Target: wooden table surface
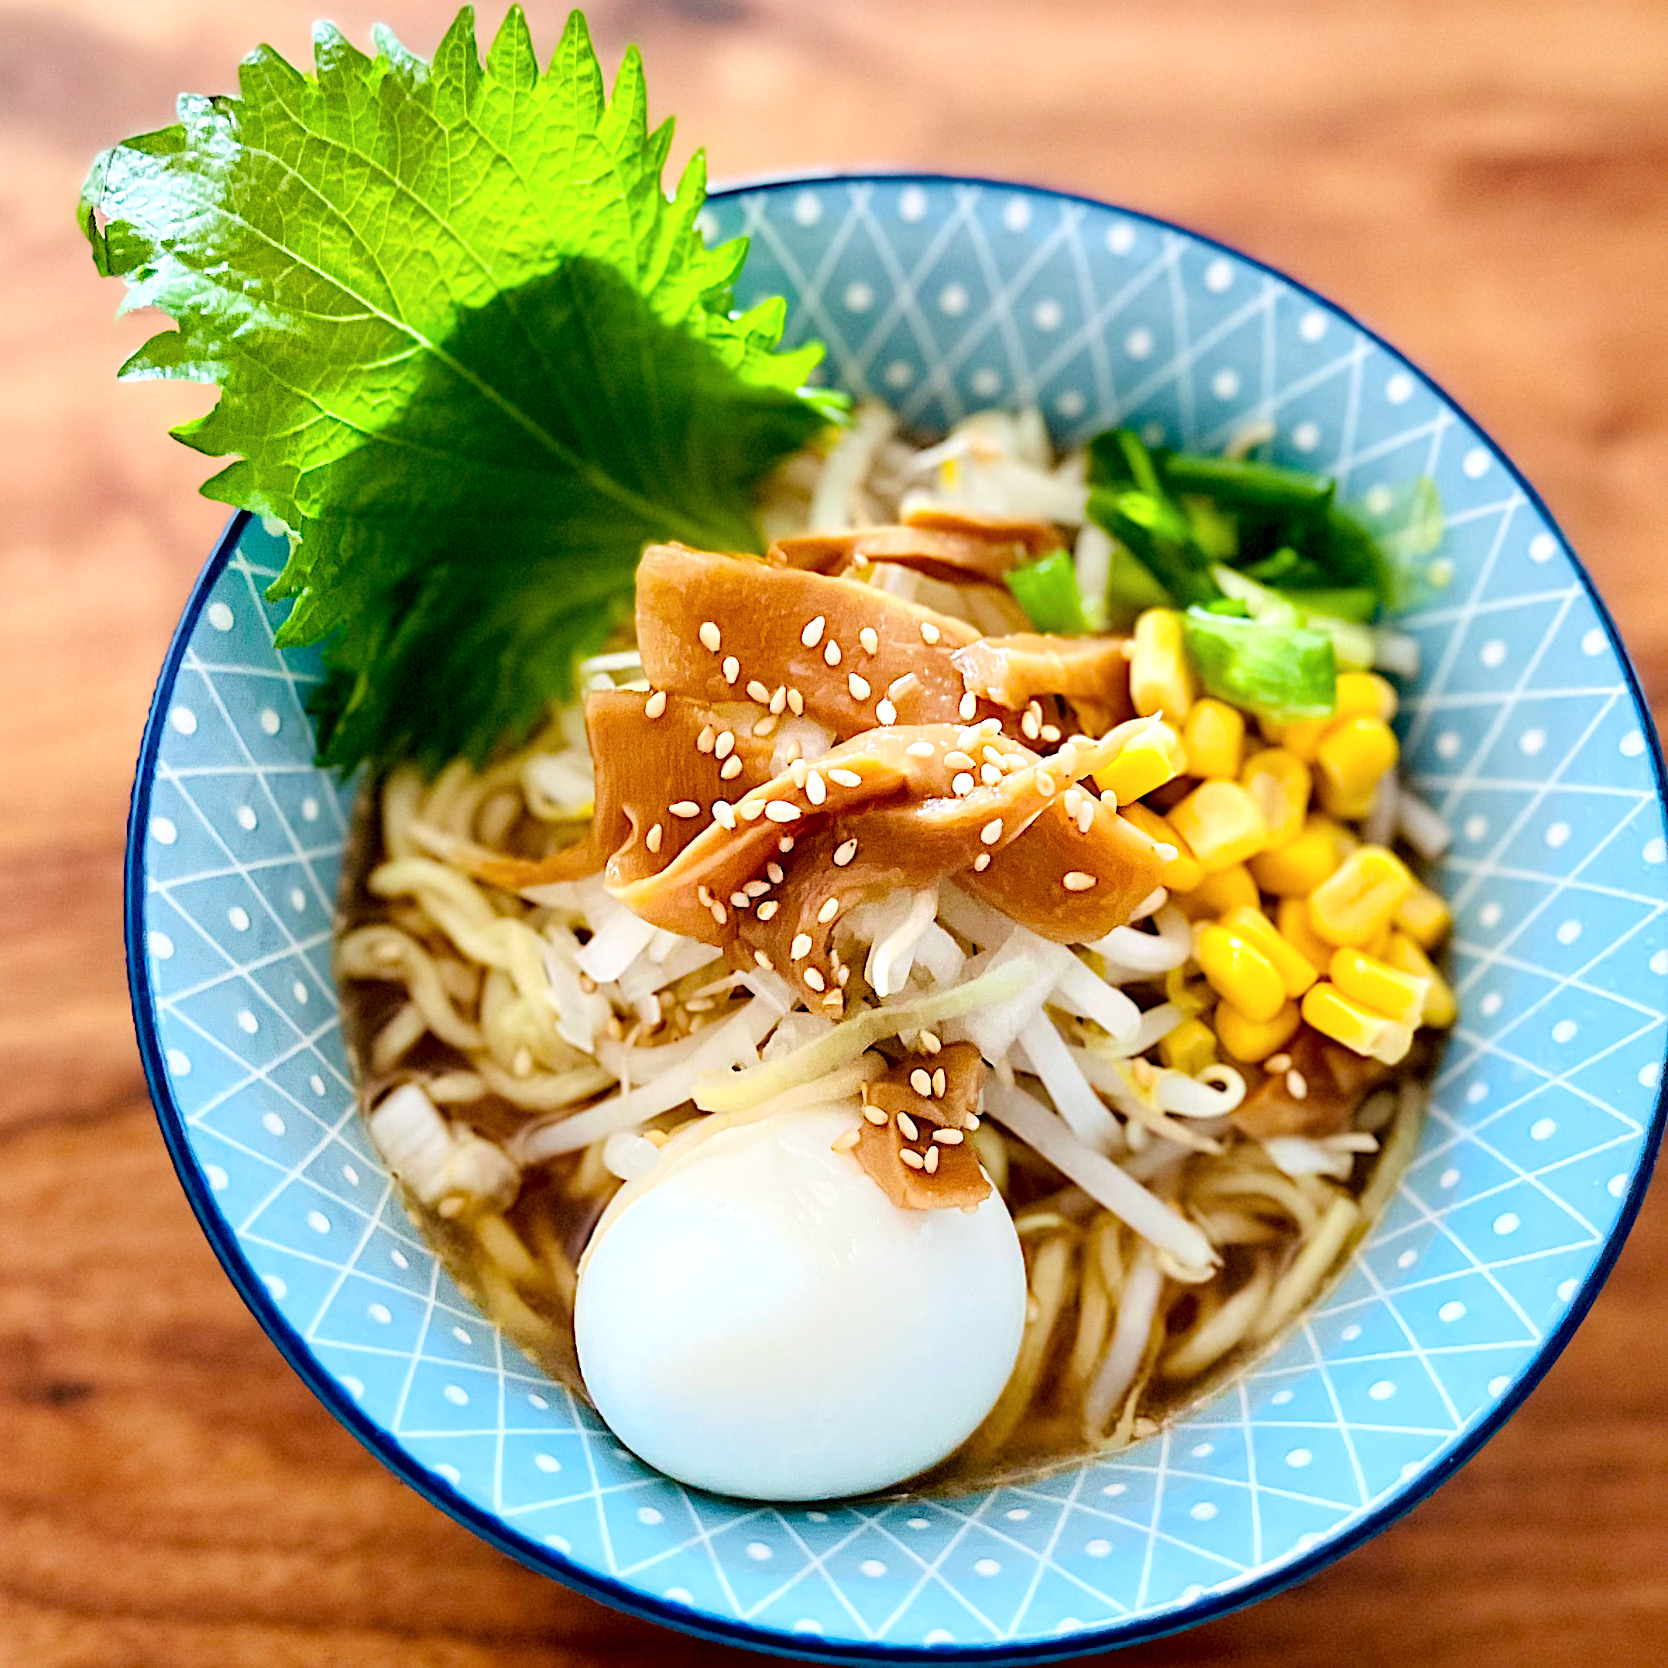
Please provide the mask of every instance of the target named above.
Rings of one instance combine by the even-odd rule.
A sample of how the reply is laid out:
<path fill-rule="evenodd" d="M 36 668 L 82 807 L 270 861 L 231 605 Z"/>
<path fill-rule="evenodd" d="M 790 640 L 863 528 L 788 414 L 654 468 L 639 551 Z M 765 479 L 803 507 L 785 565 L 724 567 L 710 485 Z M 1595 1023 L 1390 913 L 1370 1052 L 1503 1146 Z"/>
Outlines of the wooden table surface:
<path fill-rule="evenodd" d="M 0 0 L 0 908 L 0 1663 L 28 1668 L 522 1668 L 739 1657 L 623 1619 L 515 1566 L 396 1483 L 306 1393 L 234 1295 L 193 1223 L 155 1128 L 128 1020 L 119 924 L 123 816 L 141 723 L 165 641 L 223 513 L 194 494 L 206 464 L 162 432 L 208 402 L 205 390 L 112 382 L 146 321 L 111 322 L 117 291 L 96 279 L 70 212 L 86 165 L 99 146 L 169 121 L 177 90 L 231 91 L 235 59 L 259 38 L 304 55 L 316 0 Z M 1023 177 L 1118 199 L 1225 237 L 1338 298 L 1440 377 L 1526 468 L 1600 581 L 1659 708 L 1668 697 L 1668 587 L 1662 582 L 1668 449 L 1668 5 L 1645 0 L 608 0 L 591 11 L 605 61 L 634 38 L 646 49 L 655 104 L 706 143 L 716 176 L 803 164 L 907 164 Z M 1545 1668 L 1668 1661 L 1668 1208 L 1658 1188 L 1588 1323 L 1523 1411 L 1457 1479 L 1385 1536 L 1296 1591 L 1123 1660 L 1133 1663 Z M 333 14 L 362 43 L 381 14 L 418 50 L 432 49 L 449 8 L 426 0 L 351 0 Z M 552 42 L 560 11 L 533 5 L 537 38 Z"/>

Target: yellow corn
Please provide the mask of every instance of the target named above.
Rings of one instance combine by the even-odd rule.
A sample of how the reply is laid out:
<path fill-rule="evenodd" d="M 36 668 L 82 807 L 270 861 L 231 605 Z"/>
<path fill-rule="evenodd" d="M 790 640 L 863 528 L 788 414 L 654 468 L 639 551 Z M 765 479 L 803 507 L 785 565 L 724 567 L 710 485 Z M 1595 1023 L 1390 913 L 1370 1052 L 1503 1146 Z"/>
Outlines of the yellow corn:
<path fill-rule="evenodd" d="M 1126 806 L 1167 782 L 1187 768 L 1187 758 L 1181 739 L 1169 724 L 1161 723 L 1132 739 L 1110 763 L 1094 773 L 1095 782 L 1105 792 L 1112 794 L 1120 806 Z"/>
<path fill-rule="evenodd" d="M 1191 919 L 1220 917 L 1239 907 L 1248 906 L 1255 907 L 1260 900 L 1259 890 L 1245 865 L 1236 866 L 1205 876 L 1199 885 L 1180 902 L 1184 913 Z"/>
<path fill-rule="evenodd" d="M 1165 862 L 1160 872 L 1160 883 L 1173 893 L 1180 894 L 1191 892 L 1204 877 L 1204 871 L 1187 842 L 1166 819 L 1139 802 L 1120 806 L 1120 814 L 1156 842 L 1168 845 L 1176 855 Z"/>
<path fill-rule="evenodd" d="M 1335 718 L 1329 716 L 1317 719 L 1292 721 L 1283 723 L 1266 719 L 1259 721 L 1262 732 L 1270 742 L 1305 762 L 1311 761 L 1322 737 Z"/>
<path fill-rule="evenodd" d="M 1394 733 L 1383 719 L 1368 715 L 1355 715 L 1335 720 L 1321 740 L 1313 758 L 1323 802 L 1332 814 L 1351 818 L 1363 815 L 1379 780 L 1395 765 L 1400 751 Z"/>
<path fill-rule="evenodd" d="M 1323 981 L 1313 986 L 1304 996 L 1301 1006 L 1301 1017 L 1317 1031 L 1359 1054 L 1377 1059 L 1387 1064 L 1396 1064 L 1407 1054 L 1413 1039 L 1413 1028 L 1363 1006 L 1328 982 Z"/>
<path fill-rule="evenodd" d="M 1356 948 L 1342 947 L 1334 952 L 1329 969 L 1333 983 L 1347 996 L 1373 1011 L 1410 1026 L 1420 1025 L 1430 985 L 1424 978 L 1401 970 Z"/>
<path fill-rule="evenodd" d="M 1405 933 L 1392 931 L 1383 958 L 1389 965 L 1428 982 L 1428 989 L 1421 1018 L 1421 1023 L 1439 1028 L 1451 1027 L 1457 1016 L 1457 1002 L 1452 988 L 1426 955 L 1420 945 Z"/>
<path fill-rule="evenodd" d="M 1298 947 L 1286 941 L 1260 909 L 1241 907 L 1224 916 L 1220 924 L 1245 938 L 1267 958 L 1280 974 L 1287 997 L 1300 997 L 1315 981 L 1318 975 L 1316 968 Z"/>
<path fill-rule="evenodd" d="M 1387 927 L 1415 882 L 1402 862 L 1384 847 L 1365 845 L 1349 855 L 1336 871 L 1317 887 L 1309 898 L 1310 923 L 1316 935 L 1334 945 L 1364 946 Z"/>
<path fill-rule="evenodd" d="M 1158 1045 L 1164 1065 L 1192 1076 L 1216 1061 L 1216 1036 L 1205 1021 L 1197 1017 L 1190 1017 L 1174 1028 Z"/>
<path fill-rule="evenodd" d="M 1195 957 L 1212 988 L 1254 1022 L 1272 1020 L 1286 1001 L 1285 985 L 1277 968 L 1267 956 L 1242 935 L 1218 924 L 1205 927 L 1197 939 Z"/>
<path fill-rule="evenodd" d="M 1277 848 L 1297 836 L 1301 831 L 1311 792 L 1310 772 L 1302 760 L 1283 748 L 1266 748 L 1246 759 L 1239 778 L 1255 801 L 1269 828 L 1269 848 Z"/>
<path fill-rule="evenodd" d="M 1220 700 L 1205 697 L 1196 701 L 1188 713 L 1182 730 L 1187 772 L 1202 778 L 1232 778 L 1239 773 L 1245 730 L 1244 718 L 1237 709 Z"/>
<path fill-rule="evenodd" d="M 1396 926 L 1423 948 L 1432 949 L 1445 938 L 1452 925 L 1451 913 L 1444 899 L 1433 890 L 1416 881 L 1413 887 L 1398 909 L 1395 918 Z"/>
<path fill-rule="evenodd" d="M 1316 970 L 1317 974 L 1324 974 L 1329 965 L 1333 947 L 1315 935 L 1310 924 L 1307 899 L 1299 898 L 1285 898 L 1278 903 L 1276 914 L 1276 923 L 1281 936 L 1304 956 Z"/>
<path fill-rule="evenodd" d="M 1265 1059 L 1290 1040 L 1301 1020 L 1297 1003 L 1287 1001 L 1271 1020 L 1253 1021 L 1228 1002 L 1219 1003 L 1214 1015 L 1218 1038 L 1227 1052 L 1241 1061 L 1255 1063 Z"/>
<path fill-rule="evenodd" d="M 1373 672 L 1353 671 L 1340 673 L 1336 681 L 1336 717 L 1341 718 L 1368 714 L 1389 723 L 1396 715 L 1399 702 L 1394 687 L 1387 679 Z"/>
<path fill-rule="evenodd" d="M 1170 811 L 1168 821 L 1181 833 L 1207 874 L 1241 863 L 1266 845 L 1268 831 L 1263 816 L 1248 791 L 1235 781 L 1214 780 L 1203 783 Z"/>
<path fill-rule="evenodd" d="M 1200 1013 L 1210 1005 L 1212 995 L 1204 981 L 1190 981 L 1181 967 L 1170 970 L 1165 977 L 1165 999 L 1179 1007 L 1188 1018 Z"/>
<path fill-rule="evenodd" d="M 1337 823 L 1323 817 L 1311 816 L 1299 832 L 1283 844 L 1256 854 L 1249 862 L 1251 871 L 1261 889 L 1281 897 L 1307 897 L 1340 866 L 1348 852 Z"/>
<path fill-rule="evenodd" d="M 1172 725 L 1181 726 L 1192 703 L 1194 691 L 1193 679 L 1184 654 L 1181 615 L 1168 609 L 1149 609 L 1135 621 L 1130 658 L 1130 694 L 1137 713 L 1142 716 L 1160 712 Z"/>

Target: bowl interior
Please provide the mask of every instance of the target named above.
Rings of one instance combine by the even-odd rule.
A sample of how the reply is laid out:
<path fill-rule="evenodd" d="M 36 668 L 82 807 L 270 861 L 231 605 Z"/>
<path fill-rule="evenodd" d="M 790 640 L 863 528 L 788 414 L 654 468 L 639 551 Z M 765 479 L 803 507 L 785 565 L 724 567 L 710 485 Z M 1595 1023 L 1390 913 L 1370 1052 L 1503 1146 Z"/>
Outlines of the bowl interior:
<path fill-rule="evenodd" d="M 164 673 L 136 789 L 130 901 L 136 1011 L 160 1112 L 192 1200 L 235 1280 L 312 1387 L 404 1477 L 525 1561 L 657 1617 L 746 1641 L 837 1654 L 1045 1654 L 1152 1634 L 1242 1602 L 1371 1533 L 1487 1434 L 1551 1358 L 1590 1299 L 1637 1201 L 1654 1142 L 1668 972 L 1663 821 L 1651 728 L 1611 629 L 1555 529 L 1503 456 L 1410 365 L 1324 302 L 1256 264 L 1168 226 L 1096 204 L 1006 185 L 923 178 L 865 178 L 742 188 L 710 202 L 711 231 L 754 238 L 742 299 L 787 295 L 791 336 L 826 340 L 833 381 L 886 399 L 924 430 L 991 403 L 1036 402 L 1065 442 L 1119 419 L 1191 447 L 1217 447 L 1252 417 L 1273 423 L 1277 459 L 1339 474 L 1351 499 L 1428 472 L 1441 488 L 1454 581 L 1437 603 L 1402 621 L 1424 656 L 1399 722 L 1414 783 L 1457 832 L 1439 877 L 1456 910 L 1452 971 L 1462 1005 L 1416 1162 L 1359 1258 L 1278 1349 L 1153 1439 L 1103 1460 L 952 1499 L 773 1510 L 692 1494 L 622 1452 L 586 1407 L 535 1371 L 462 1297 L 409 1224 L 355 1117 L 329 966 L 331 912 L 351 791 L 315 770 L 304 703 L 314 663 L 272 648 L 277 611 L 262 600 L 283 548 L 254 521 L 240 517 L 205 574 Z"/>

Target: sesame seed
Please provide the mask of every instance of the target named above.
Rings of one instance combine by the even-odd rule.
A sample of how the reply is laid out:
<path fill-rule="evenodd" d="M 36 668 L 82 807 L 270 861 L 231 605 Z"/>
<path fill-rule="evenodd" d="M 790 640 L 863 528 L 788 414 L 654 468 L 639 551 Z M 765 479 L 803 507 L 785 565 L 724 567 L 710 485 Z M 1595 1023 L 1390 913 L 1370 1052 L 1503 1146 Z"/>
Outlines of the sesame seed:
<path fill-rule="evenodd" d="M 697 886 L 696 893 L 698 901 L 703 907 L 710 908 L 714 898 L 709 888 L 703 884 Z"/>
<path fill-rule="evenodd" d="M 704 754 L 711 753 L 714 749 L 716 732 L 714 726 L 708 725 L 703 728 L 698 737 L 696 745 L 699 751 Z"/>
<path fill-rule="evenodd" d="M 1058 727 L 1050 724 L 1041 727 L 1041 739 L 1050 744 L 1058 743 L 1062 734 Z"/>
<path fill-rule="evenodd" d="M 946 754 L 944 761 L 947 767 L 958 770 L 971 770 L 976 762 L 970 755 L 962 751 L 953 751 Z"/>
<path fill-rule="evenodd" d="M 808 798 L 813 805 L 820 805 L 825 802 L 827 795 L 827 790 L 822 777 L 819 773 L 812 771 L 806 776 L 805 789 Z"/>
<path fill-rule="evenodd" d="M 1307 1081 L 1301 1073 L 1294 1068 L 1287 1071 L 1285 1081 L 1288 1092 L 1294 1100 L 1302 1101 L 1307 1097 L 1308 1089 Z"/>
<path fill-rule="evenodd" d="M 883 698 L 876 704 L 876 717 L 882 725 L 890 725 L 896 722 L 897 712 L 895 705 L 889 699 Z"/>
<path fill-rule="evenodd" d="M 997 766 L 986 764 L 981 767 L 980 778 L 985 786 L 997 786 L 1002 780 L 1002 772 Z"/>
<path fill-rule="evenodd" d="M 695 801 L 685 800 L 670 804 L 669 809 L 673 815 L 686 819 L 695 817 L 700 814 L 700 807 Z"/>
<path fill-rule="evenodd" d="M 767 900 L 759 905 L 756 912 L 758 920 L 762 922 L 767 922 L 775 916 L 779 908 L 779 903 L 775 900 Z"/>
<path fill-rule="evenodd" d="M 718 625 L 710 620 L 701 624 L 699 628 L 699 638 L 703 645 L 711 652 L 717 653 L 721 645 L 721 634 Z"/>
<path fill-rule="evenodd" d="M 863 1110 L 863 1115 L 866 1121 L 878 1127 L 883 1127 L 888 1121 L 887 1114 L 874 1106 L 865 1103 Z"/>
<path fill-rule="evenodd" d="M 1291 1068 L 1293 1062 L 1290 1053 L 1280 1052 L 1270 1057 L 1265 1063 L 1265 1070 L 1272 1074 L 1282 1073 Z"/>
<path fill-rule="evenodd" d="M 921 1155 L 910 1149 L 901 1149 L 898 1156 L 903 1163 L 914 1169 L 925 1169 L 925 1161 Z"/>
<path fill-rule="evenodd" d="M 977 709 L 977 701 L 972 692 L 966 692 L 961 698 L 958 709 L 959 715 L 964 721 L 971 721 L 975 716 Z"/>
<path fill-rule="evenodd" d="M 848 981 L 850 974 L 850 968 L 841 964 L 836 970 L 836 981 L 838 985 L 843 987 Z"/>
<path fill-rule="evenodd" d="M 756 965 L 767 971 L 772 970 L 773 965 L 767 953 L 762 949 L 755 949 L 754 958 Z"/>
<path fill-rule="evenodd" d="M 797 962 L 809 954 L 813 946 L 813 942 L 809 934 L 801 932 L 795 936 L 790 947 L 790 960 Z"/>
<path fill-rule="evenodd" d="M 905 751 L 908 756 L 919 758 L 929 758 L 933 756 L 935 749 L 933 744 L 929 741 L 921 740 L 910 744 Z"/>
<path fill-rule="evenodd" d="M 823 996 L 820 1005 L 832 1011 L 837 1018 L 843 1013 L 844 1000 L 843 993 L 836 988 Z"/>
<path fill-rule="evenodd" d="M 1041 797 L 1046 799 L 1051 798 L 1057 790 L 1057 783 L 1052 775 L 1039 767 L 1033 773 L 1033 789 Z"/>
<path fill-rule="evenodd" d="M 795 757 L 789 764 L 788 773 L 796 788 L 803 789 L 809 773 L 809 766 L 803 758 Z"/>
<path fill-rule="evenodd" d="M 727 683 L 733 684 L 738 680 L 740 668 L 739 661 L 734 655 L 725 658 L 722 668 L 724 678 Z"/>
<path fill-rule="evenodd" d="M 899 1112 L 896 1116 L 898 1127 L 906 1139 L 913 1141 L 919 1139 L 919 1128 L 907 1112 Z"/>
<path fill-rule="evenodd" d="M 964 1137 L 961 1130 L 945 1127 L 934 1130 L 931 1138 L 934 1142 L 950 1146 L 962 1144 Z"/>
<path fill-rule="evenodd" d="M 924 1030 L 920 1032 L 918 1040 L 921 1047 L 930 1055 L 935 1055 L 941 1051 L 942 1045 L 941 1041 L 935 1033 L 929 1030 Z"/>
<path fill-rule="evenodd" d="M 867 654 L 872 655 L 878 652 L 879 642 L 877 633 L 873 627 L 866 626 L 859 631 L 859 642 Z"/>
<path fill-rule="evenodd" d="M 934 1098 L 943 1098 L 947 1089 L 947 1076 L 944 1068 L 940 1067 L 935 1069 L 932 1075 L 932 1091 Z"/>
<path fill-rule="evenodd" d="M 718 736 L 714 746 L 714 756 L 720 760 L 725 759 L 735 749 L 735 737 L 733 731 L 724 731 Z"/>
<path fill-rule="evenodd" d="M 770 692 L 759 680 L 751 680 L 746 687 L 747 694 L 756 704 L 767 705 L 770 698 Z"/>
<path fill-rule="evenodd" d="M 993 716 L 983 720 L 974 727 L 975 734 L 982 734 L 988 736 L 999 735 L 1001 731 L 1001 720 Z"/>
<path fill-rule="evenodd" d="M 655 690 L 649 697 L 645 704 L 645 715 L 651 719 L 656 719 L 664 713 L 667 703 L 667 694 L 665 690 Z"/>
<path fill-rule="evenodd" d="M 1177 847 L 1166 842 L 1155 841 L 1154 848 L 1155 855 L 1161 863 L 1169 863 L 1175 861 L 1179 855 L 1179 851 Z"/>
<path fill-rule="evenodd" d="M 849 1151 L 857 1145 L 860 1138 L 858 1132 L 854 1130 L 845 1130 L 831 1144 L 831 1150 L 838 1152 L 844 1152 Z"/>
<path fill-rule="evenodd" d="M 721 927 L 727 923 L 728 915 L 724 905 L 715 901 L 711 907 L 711 913 L 717 925 Z"/>
<path fill-rule="evenodd" d="M 843 867 L 849 864 L 856 855 L 858 844 L 857 839 L 848 839 L 837 848 L 833 855 L 833 861 L 836 866 Z"/>
<path fill-rule="evenodd" d="M 787 698 L 787 691 L 785 686 L 779 686 L 771 696 L 768 704 L 770 712 L 774 715 L 780 715 L 785 707 Z"/>
<path fill-rule="evenodd" d="M 969 773 L 964 771 L 957 774 L 952 781 L 952 791 L 958 796 L 965 796 L 973 790 L 975 783 L 973 776 Z"/>
<path fill-rule="evenodd" d="M 802 645 L 808 649 L 815 648 L 822 638 L 826 623 L 825 616 L 819 615 L 809 622 L 802 631 L 801 638 Z"/>
<path fill-rule="evenodd" d="M 756 879 L 747 883 L 742 889 L 750 899 L 757 899 L 765 895 L 770 889 L 770 884 L 766 881 Z"/>
<path fill-rule="evenodd" d="M 801 815 L 799 808 L 785 800 L 771 800 L 765 805 L 764 813 L 770 821 L 780 824 L 790 823 L 799 819 Z"/>
<path fill-rule="evenodd" d="M 973 866 L 975 872 L 982 872 L 990 866 L 991 858 L 989 853 L 980 853 L 975 860 Z"/>
<path fill-rule="evenodd" d="M 926 1153 L 924 1163 L 924 1169 L 927 1174 L 935 1174 L 939 1166 L 940 1156 L 938 1148 L 934 1145 Z"/>
<path fill-rule="evenodd" d="M 821 993 L 826 989 L 826 982 L 822 974 L 816 968 L 806 968 L 802 975 L 804 983 L 812 990 Z"/>
<path fill-rule="evenodd" d="M 859 773 L 842 767 L 836 767 L 828 771 L 829 779 L 841 786 L 850 789 L 854 789 L 862 785 L 862 778 Z"/>
<path fill-rule="evenodd" d="M 804 699 L 802 693 L 796 688 L 787 689 L 786 698 L 788 709 L 796 716 L 801 716 L 804 712 Z"/>
<path fill-rule="evenodd" d="M 819 924 L 826 925 L 834 920 L 839 911 L 840 903 L 839 898 L 831 896 L 826 900 L 819 910 L 817 917 Z"/>
<path fill-rule="evenodd" d="M 754 723 L 751 732 L 754 737 L 768 737 L 772 735 L 778 726 L 779 720 L 775 715 L 767 715 Z"/>
<path fill-rule="evenodd" d="M 782 836 L 778 842 L 778 850 L 780 854 L 787 855 L 793 851 L 795 844 L 794 838 L 790 836 Z"/>
<path fill-rule="evenodd" d="M 1073 892 L 1084 892 L 1093 888 L 1096 884 L 1096 877 L 1083 871 L 1068 871 L 1063 878 L 1063 884 L 1066 890 Z"/>
<path fill-rule="evenodd" d="M 966 1120 L 965 1128 L 969 1131 L 975 1131 L 980 1127 L 981 1119 L 975 1114 L 969 1114 Z"/>
<path fill-rule="evenodd" d="M 1040 733 L 1040 721 L 1034 713 L 1028 710 L 1021 719 L 1021 729 L 1026 738 L 1033 740 L 1037 739 Z"/>
<path fill-rule="evenodd" d="M 741 802 L 737 808 L 742 818 L 749 822 L 757 821 L 764 814 L 764 802 L 757 799 L 748 799 Z"/>
<path fill-rule="evenodd" d="M 731 906 L 739 910 L 750 909 L 752 901 L 743 890 L 731 894 L 729 901 Z"/>
<path fill-rule="evenodd" d="M 1005 761 L 1005 756 L 1000 749 L 987 743 L 981 750 L 981 758 L 987 763 L 1000 768 Z"/>
<path fill-rule="evenodd" d="M 784 872 L 780 865 L 772 861 L 767 864 L 766 873 L 768 880 L 773 884 L 781 884 L 784 878 Z"/>
<path fill-rule="evenodd" d="M 1091 796 L 1085 795 L 1079 806 L 1076 820 L 1078 832 L 1086 835 L 1093 825 L 1096 809 L 1096 800 Z"/>
<path fill-rule="evenodd" d="M 651 853 L 658 854 L 661 848 L 663 837 L 663 825 L 657 822 L 650 829 L 646 837 L 646 846 Z"/>
<path fill-rule="evenodd" d="M 734 831 L 737 825 L 736 815 L 733 807 L 728 801 L 720 800 L 714 802 L 712 809 L 713 820 L 728 831 Z"/>
<path fill-rule="evenodd" d="M 917 1094 L 929 1098 L 932 1091 L 931 1075 L 923 1068 L 915 1068 L 910 1075 L 910 1084 Z M 911 1139 L 916 1138 L 913 1129 L 908 1131 Z M 904 1115 L 900 1114 L 900 1126 Z"/>
<path fill-rule="evenodd" d="M 980 841 L 986 845 L 993 845 L 1001 838 L 1003 830 L 1002 820 L 998 818 L 992 820 L 984 826 L 980 833 Z"/>
<path fill-rule="evenodd" d="M 830 640 L 826 645 L 824 651 L 825 664 L 832 668 L 839 665 L 842 657 L 840 648 L 837 642 Z"/>
<path fill-rule="evenodd" d="M 929 645 L 935 645 L 941 640 L 941 631 L 933 622 L 924 620 L 920 624 L 920 634 L 923 640 Z"/>
<path fill-rule="evenodd" d="M 721 779 L 727 781 L 733 780 L 740 775 L 743 769 L 743 762 L 739 755 L 727 758 L 720 771 Z"/>

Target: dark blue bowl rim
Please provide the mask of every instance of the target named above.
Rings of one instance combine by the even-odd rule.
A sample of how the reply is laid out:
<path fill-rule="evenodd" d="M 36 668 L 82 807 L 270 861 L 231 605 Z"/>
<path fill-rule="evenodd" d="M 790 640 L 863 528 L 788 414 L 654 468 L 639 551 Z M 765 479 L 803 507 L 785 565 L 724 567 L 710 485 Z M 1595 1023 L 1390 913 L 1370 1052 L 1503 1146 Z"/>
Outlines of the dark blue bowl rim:
<path fill-rule="evenodd" d="M 1467 1462 L 1515 1412 L 1565 1348 L 1608 1277 L 1641 1207 L 1668 1118 L 1668 1070 L 1659 1075 L 1657 1100 L 1629 1186 L 1609 1235 L 1559 1326 L 1549 1335 L 1477 1427 L 1362 1517 L 1305 1552 L 1227 1591 L 1151 1615 L 1047 1640 L 955 1646 L 819 1641 L 815 1635 L 790 1635 L 692 1610 L 588 1569 L 509 1527 L 438 1478 L 361 1410 L 341 1384 L 325 1370 L 254 1272 L 197 1166 L 164 1061 L 143 942 L 144 838 L 156 765 L 172 690 L 197 621 L 251 518 L 247 510 L 233 515 L 198 577 L 165 657 L 144 729 L 129 812 L 124 865 L 124 929 L 130 995 L 143 1067 L 170 1157 L 201 1228 L 239 1294 L 290 1366 L 339 1422 L 409 1487 L 518 1562 L 617 1609 L 695 1636 L 788 1657 L 834 1663 L 914 1662 L 1000 1664 L 1052 1662 L 1155 1639 L 1218 1619 L 1303 1581 L 1386 1529 Z M 1016 192 L 1112 212 L 1235 257 L 1341 318 L 1400 362 L 1493 447 L 1514 483 L 1551 528 L 1558 528 L 1543 500 L 1493 438 L 1421 368 L 1347 310 L 1266 262 L 1178 223 L 1078 193 L 985 176 L 871 169 L 812 171 L 749 177 L 710 192 L 709 201 L 830 184 L 965 186 Z M 1646 737 L 1659 804 L 1668 804 L 1668 774 L 1647 700 L 1610 613 L 1560 529 L 1561 542 L 1615 652 Z"/>

